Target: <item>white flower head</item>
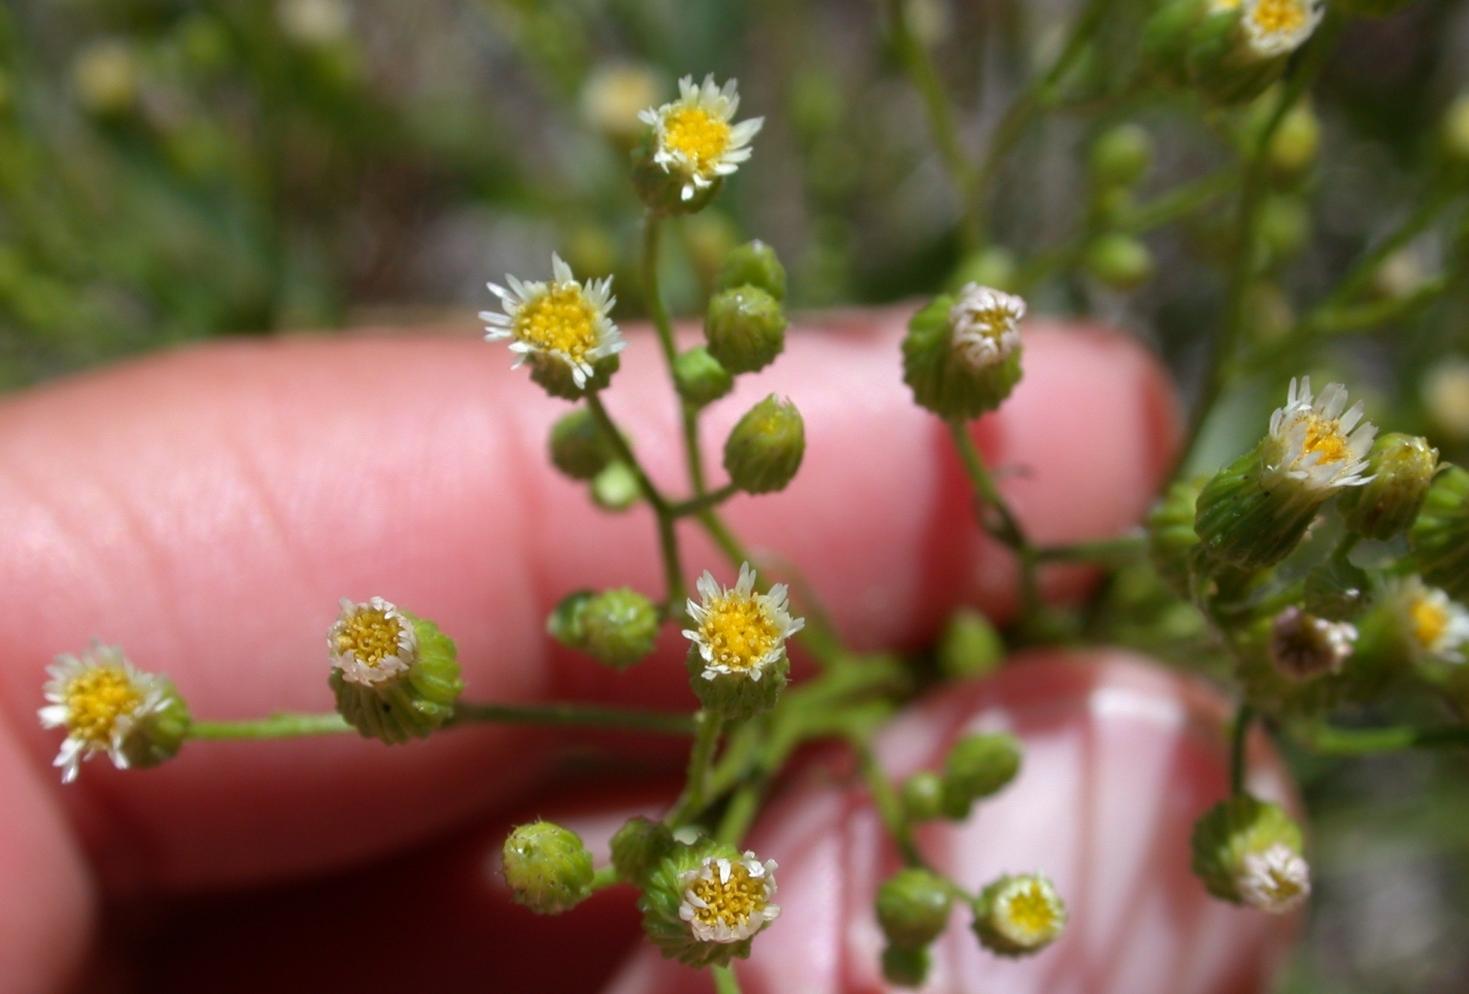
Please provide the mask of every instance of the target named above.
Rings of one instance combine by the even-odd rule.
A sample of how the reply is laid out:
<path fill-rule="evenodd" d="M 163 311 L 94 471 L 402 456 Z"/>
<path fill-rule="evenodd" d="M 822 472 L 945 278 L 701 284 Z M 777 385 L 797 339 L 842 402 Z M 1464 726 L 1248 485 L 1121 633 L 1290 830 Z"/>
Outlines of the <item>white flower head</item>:
<path fill-rule="evenodd" d="M 552 254 L 552 281 L 523 281 L 510 274 L 506 278 L 508 289 L 492 282 L 486 285 L 500 300 L 503 312 L 484 311 L 478 316 L 487 323 L 486 341 L 510 339 L 509 348 L 516 356 L 516 368 L 536 354 L 568 365 L 575 385 L 582 389 L 595 373 L 595 362 L 621 352 L 627 344 L 609 314 L 617 299 L 611 295 L 611 276 L 578 284 L 569 266 L 556 254 Z"/>
<path fill-rule="evenodd" d="M 961 289 L 949 311 L 952 347 L 971 367 L 980 369 L 1002 362 L 1021 345 L 1019 325 L 1027 310 L 1023 298 L 971 282 Z"/>
<path fill-rule="evenodd" d="M 1302 680 L 1324 673 L 1338 672 L 1353 652 L 1358 635 L 1357 627 L 1347 622 L 1335 622 L 1305 612 L 1294 605 L 1281 611 L 1273 620 L 1269 646 L 1272 659 L 1278 669 L 1289 677 Z"/>
<path fill-rule="evenodd" d="M 1309 865 L 1299 854 L 1286 845 L 1277 843 L 1259 852 L 1248 853 L 1243 858 L 1239 874 L 1235 882 L 1240 897 L 1247 905 L 1275 914 L 1287 912 L 1305 900 L 1311 890 Z"/>
<path fill-rule="evenodd" d="M 116 768 L 127 769 L 130 763 L 123 750 L 128 737 L 141 721 L 169 707 L 168 683 L 164 678 L 136 669 L 117 647 L 94 643 L 92 648 L 79 656 L 61 655 L 48 669 L 49 679 L 44 687 L 47 704 L 38 711 L 41 724 L 47 728 L 65 728 L 67 733 L 53 764 L 63 770 L 62 781 L 68 784 L 76 779 L 80 763 L 98 752 L 106 752 Z"/>
<path fill-rule="evenodd" d="M 989 925 L 1011 944 L 1020 949 L 1033 950 L 1048 944 L 1060 934 L 1067 921 L 1065 906 L 1052 883 L 1041 874 L 1026 874 L 1006 878 L 990 901 Z"/>
<path fill-rule="evenodd" d="M 327 641 L 333 667 L 340 671 L 344 680 L 366 687 L 376 686 L 406 671 L 416 661 L 418 648 L 417 635 L 410 620 L 393 604 L 380 597 L 374 597 L 364 603 L 356 603 L 346 598 L 341 599 L 341 613 L 329 630 Z"/>
<path fill-rule="evenodd" d="M 1399 610 L 1403 624 L 1418 651 L 1429 657 L 1456 663 L 1466 662 L 1466 649 L 1469 645 L 1469 610 L 1451 599 L 1445 591 L 1425 584 L 1416 576 L 1393 585 L 1390 596 Z"/>
<path fill-rule="evenodd" d="M 756 571 L 747 563 L 743 563 L 736 584 L 730 588 L 723 588 L 707 570 L 695 585 L 702 602 L 688 601 L 688 612 L 696 627 L 682 631 L 683 635 L 695 643 L 704 662 L 703 677 L 711 681 L 722 675 L 738 675 L 759 682 L 766 667 L 780 660 L 787 639 L 804 627 L 804 619 L 790 616 L 786 584 L 774 584 L 766 594 L 755 593 Z"/>
<path fill-rule="evenodd" d="M 688 924 L 695 939 L 702 942 L 731 943 L 748 939 L 778 917 L 781 908 L 770 902 L 777 890 L 774 873 L 778 864 L 773 860 L 760 861 L 752 851 L 746 851 L 739 860 L 708 856 L 700 865 L 681 874 L 682 897 L 679 909 L 680 918 Z"/>
<path fill-rule="evenodd" d="M 672 102 L 642 111 L 639 119 L 653 128 L 656 145 L 653 161 L 666 172 L 682 177 L 681 199 L 687 201 L 722 177 L 733 174 L 751 155 L 749 143 L 762 127 L 764 118 L 753 118 L 736 123 L 731 123 L 739 104 L 737 81 L 731 78 L 720 88 L 710 73 L 699 86 L 694 84 L 692 75 L 679 79 L 680 98 Z"/>
<path fill-rule="evenodd" d="M 1269 58 L 1286 55 L 1300 47 L 1312 34 L 1324 15 L 1324 3 L 1320 0 L 1243 0 L 1241 17 L 1250 46 L 1258 56 Z"/>
<path fill-rule="evenodd" d="M 1373 477 L 1361 475 L 1367 467 L 1366 456 L 1378 431 L 1373 424 L 1363 419 L 1363 405 L 1360 401 L 1347 410 L 1348 393 L 1342 384 L 1330 384 L 1314 399 L 1308 377 L 1291 380 L 1286 404 L 1272 414 L 1264 471 L 1268 487 L 1290 480 L 1316 497 L 1324 498 L 1340 488 L 1367 484 Z"/>

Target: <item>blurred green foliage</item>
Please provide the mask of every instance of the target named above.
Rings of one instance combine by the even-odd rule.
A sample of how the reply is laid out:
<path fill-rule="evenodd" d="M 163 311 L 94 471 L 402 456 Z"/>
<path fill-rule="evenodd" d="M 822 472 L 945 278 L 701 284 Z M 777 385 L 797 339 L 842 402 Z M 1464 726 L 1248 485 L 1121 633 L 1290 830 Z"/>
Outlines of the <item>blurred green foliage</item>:
<path fill-rule="evenodd" d="M 554 247 L 581 273 L 617 272 L 621 317 L 639 314 L 634 264 L 637 215 L 625 168 L 636 108 L 663 100 L 681 73 L 738 75 L 747 112 L 768 118 L 752 159 L 713 210 L 681 223 L 669 290 L 677 310 L 692 310 L 713 283 L 725 249 L 751 235 L 770 241 L 788 264 L 793 307 L 877 302 L 933 292 L 961 274 L 1040 275 L 1026 290 L 1037 312 L 1087 314 L 1137 331 L 1189 382 L 1217 325 L 1223 261 L 1230 257 L 1229 176 L 1215 172 L 1241 139 L 1231 123 L 1173 95 L 1114 93 L 1136 57 L 1136 31 L 1152 0 L 1116 0 L 1073 87 L 1077 95 L 1023 136 L 1003 166 L 991 226 L 1007 251 L 964 257 L 957 202 L 875 3 L 634 0 L 233 0 L 10 0 L 0 8 L 0 388 L 13 387 L 165 344 L 217 335 L 432 320 L 472 329 L 487 277 L 543 271 Z M 1261 285 L 1251 299 L 1251 355 L 1206 439 L 1201 462 L 1218 464 L 1263 422 L 1286 376 L 1303 370 L 1346 379 L 1393 430 L 1426 433 L 1451 461 L 1469 458 L 1469 237 L 1461 201 L 1424 199 L 1469 177 L 1444 173 L 1440 119 L 1457 93 L 1469 87 L 1469 10 L 1457 0 L 1423 0 L 1388 20 L 1352 22 L 1312 95 L 1312 118 L 1286 126 L 1261 230 Z M 1312 933 L 1282 989 L 1293 994 L 1457 994 L 1469 972 L 1468 776 L 1462 755 L 1390 757 L 1350 764 L 1299 761 L 1320 853 Z M 907 0 L 908 19 L 956 101 L 962 145 L 981 150 L 1003 108 L 1053 50 L 1074 5 L 1054 2 Z M 1198 664 L 1205 640 L 1195 615 L 1142 571 L 1121 571 L 1097 604 L 1092 634 Z M 1296 341 L 1297 319 L 1370 247 L 1417 209 L 1430 221 L 1362 289 L 1369 305 L 1442 279 L 1447 290 L 1325 341 Z M 1201 205 L 1180 223 L 1118 241 L 1108 219 L 1145 216 L 1186 184 L 1203 180 Z M 1096 191 L 1095 175 L 1122 171 L 1127 190 Z"/>

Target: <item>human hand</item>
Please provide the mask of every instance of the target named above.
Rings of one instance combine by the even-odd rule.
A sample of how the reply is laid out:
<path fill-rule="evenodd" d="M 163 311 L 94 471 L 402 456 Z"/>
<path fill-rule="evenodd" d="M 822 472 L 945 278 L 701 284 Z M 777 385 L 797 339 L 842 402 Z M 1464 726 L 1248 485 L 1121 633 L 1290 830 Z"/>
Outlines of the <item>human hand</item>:
<path fill-rule="evenodd" d="M 432 616 L 457 637 L 471 694 L 492 700 L 599 699 L 688 708 L 676 636 L 644 667 L 616 675 L 553 647 L 542 631 L 548 607 L 574 586 L 658 587 L 652 529 L 640 513 L 607 517 L 545 465 L 541 441 L 560 408 L 505 368 L 504 354 L 471 341 L 362 339 L 203 348 L 59 384 L 0 404 L 0 506 L 6 508 L 0 589 L 13 611 L 0 683 L 0 795 L 10 800 L 0 835 L 0 975 L 17 994 L 63 991 L 90 958 L 90 988 L 166 990 L 353 989 L 586 989 L 637 941 L 630 891 L 615 888 L 560 919 L 535 919 L 509 903 L 486 866 L 509 814 L 545 813 L 611 831 L 610 813 L 661 803 L 655 787 L 573 790 L 554 779 L 556 739 L 513 728 L 459 730 L 401 750 L 349 738 L 252 744 L 196 743 L 158 770 L 120 776 L 96 761 L 65 791 L 47 767 L 57 741 L 34 720 L 46 662 L 98 634 L 176 681 L 197 716 L 233 717 L 326 706 L 325 662 L 312 657 L 341 597 L 383 594 Z M 963 880 L 1005 869 L 1045 869 L 1070 903 L 1070 929 L 1051 951 L 1022 964 L 982 957 L 956 920 L 930 989 L 1201 994 L 1258 989 L 1281 935 L 1263 916 L 1214 903 L 1187 872 L 1191 821 L 1225 790 L 1217 706 L 1195 687 L 1107 653 L 1084 666 L 1033 658 L 989 683 L 928 704 L 887 734 L 881 752 L 895 773 L 933 761 L 963 721 L 1009 724 L 1028 745 L 1022 777 L 960 830 L 935 832 L 933 851 Z M 755 394 L 775 390 L 798 399 L 808 430 L 807 465 L 787 492 L 729 504 L 729 515 L 754 544 L 799 565 L 857 647 L 920 645 L 958 603 L 1008 611 L 1012 570 L 974 524 L 965 486 L 939 425 L 914 406 L 894 372 L 901 313 L 830 315 L 792 338 L 787 358 L 708 418 L 715 439 Z M 1173 428 L 1170 392 L 1139 349 L 1105 332 L 1027 324 L 1026 379 L 1001 411 L 975 428 L 993 464 L 1026 468 L 1003 485 L 1033 536 L 1054 543 L 1113 534 L 1137 520 L 1168 464 Z M 863 991 L 879 988 L 870 901 L 886 845 L 855 790 L 815 767 L 795 779 L 757 827 L 753 844 L 781 862 L 780 918 L 740 970 L 747 991 Z M 648 342 L 635 335 L 609 401 L 656 475 L 676 479 L 673 409 Z M 125 913 L 205 892 L 222 892 L 154 941 L 122 940 Z M 686 990 L 697 981 L 641 951 L 613 984 L 617 990 Z M 1086 579 L 1074 570 L 1047 577 L 1051 596 L 1074 593 Z M 688 563 L 719 568 L 713 550 L 690 534 Z M 1287 792 L 1267 765 L 1260 793 Z M 308 880 L 252 898 L 246 889 Z M 639 765 L 654 766 L 663 753 L 641 748 Z"/>

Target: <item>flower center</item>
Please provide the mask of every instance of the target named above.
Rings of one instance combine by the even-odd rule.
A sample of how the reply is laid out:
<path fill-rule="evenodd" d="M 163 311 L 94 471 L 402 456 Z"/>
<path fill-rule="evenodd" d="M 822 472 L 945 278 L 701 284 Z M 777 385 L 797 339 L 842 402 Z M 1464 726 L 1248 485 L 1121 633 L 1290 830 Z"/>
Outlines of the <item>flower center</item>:
<path fill-rule="evenodd" d="M 728 593 L 712 603 L 700 628 L 700 635 L 711 649 L 716 660 L 734 670 L 748 670 L 756 666 L 779 642 L 779 630 L 757 599 Z"/>
<path fill-rule="evenodd" d="M 1307 22 L 1306 6 L 1297 0 L 1258 0 L 1253 9 L 1251 16 L 1256 26 L 1263 32 L 1269 34 L 1289 34 L 1299 31 Z"/>
<path fill-rule="evenodd" d="M 377 608 L 366 607 L 353 612 L 343 625 L 341 630 L 335 637 L 335 644 L 339 653 L 353 656 L 362 663 L 370 667 L 377 667 L 384 659 L 397 656 L 399 651 L 399 638 L 402 632 L 401 622 L 395 618 L 389 617 L 385 611 Z"/>
<path fill-rule="evenodd" d="M 598 343 L 595 312 L 586 299 L 580 287 L 573 284 L 558 284 L 524 304 L 515 315 L 512 331 L 515 337 L 549 351 L 559 352 L 578 362 L 585 361 L 587 355 Z"/>
<path fill-rule="evenodd" d="M 1056 914 L 1052 903 L 1039 883 L 1033 882 L 1008 900 L 1006 918 L 1018 929 L 1032 935 L 1044 935 L 1052 931 L 1056 924 Z"/>
<path fill-rule="evenodd" d="M 694 170 L 700 172 L 706 171 L 727 149 L 732 128 L 727 122 L 698 107 L 683 107 L 669 112 L 664 122 L 664 144 L 669 151 L 683 156 L 690 162 Z"/>
<path fill-rule="evenodd" d="M 998 340 L 1011 329 L 1012 317 L 1004 308 L 992 307 L 985 309 L 971 309 L 964 313 L 971 325 L 964 330 L 980 334 L 992 340 Z"/>
<path fill-rule="evenodd" d="M 72 735 L 92 744 L 104 746 L 109 744 L 115 725 L 120 718 L 133 712 L 142 703 L 142 695 L 123 668 L 112 666 L 92 669 L 78 675 L 67 684 L 64 696 L 67 709 L 67 728 Z"/>
<path fill-rule="evenodd" d="M 1306 415 L 1307 423 L 1305 438 L 1302 449 L 1302 457 L 1314 453 L 1318 455 L 1317 465 L 1346 461 L 1351 455 L 1346 438 L 1341 434 L 1339 422 L 1335 419 L 1327 419 L 1313 413 Z"/>
<path fill-rule="evenodd" d="M 733 863 L 730 867 L 728 879 L 722 882 L 717 871 L 692 882 L 690 892 L 705 903 L 705 907 L 695 907 L 694 917 L 704 925 L 712 927 L 721 924 L 734 928 L 743 925 L 764 909 L 766 903 L 764 882 L 752 876 L 743 864 Z"/>
<path fill-rule="evenodd" d="M 1291 900 L 1302 892 L 1301 883 L 1286 872 L 1282 867 L 1271 865 L 1266 870 L 1269 881 L 1264 889 L 1267 895 L 1275 902 L 1283 904 Z"/>
<path fill-rule="evenodd" d="M 1415 637 L 1421 646 L 1428 648 L 1438 645 L 1447 630 L 1449 622 L 1448 611 L 1442 606 L 1433 602 L 1424 596 L 1416 599 L 1411 609 L 1411 614 Z"/>

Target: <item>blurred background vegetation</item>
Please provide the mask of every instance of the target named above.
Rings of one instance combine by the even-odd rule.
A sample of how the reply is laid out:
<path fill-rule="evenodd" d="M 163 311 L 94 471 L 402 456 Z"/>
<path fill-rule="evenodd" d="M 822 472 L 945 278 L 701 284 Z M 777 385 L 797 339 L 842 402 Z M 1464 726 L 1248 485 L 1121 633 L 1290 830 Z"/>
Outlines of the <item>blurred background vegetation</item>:
<path fill-rule="evenodd" d="M 1253 115 L 1221 119 L 1185 96 L 1123 90 L 1152 0 L 1116 0 L 1059 105 L 1025 132 L 1002 164 L 990 227 L 1005 251 L 968 252 L 956 220 L 959 202 L 885 19 L 897 5 L 955 103 L 961 145 L 976 158 L 1017 93 L 1055 54 L 1076 6 L 1066 0 L 751 0 L 233 0 L 8 0 L 0 9 L 0 388 L 12 388 L 163 345 L 214 336 L 430 323 L 473 332 L 486 278 L 543 272 L 554 247 L 581 273 L 617 272 L 621 318 L 641 313 L 633 267 L 639 216 L 625 171 L 638 108 L 663 101 L 682 73 L 738 76 L 747 114 L 767 117 L 754 157 L 710 210 L 679 223 L 669 291 L 677 311 L 694 313 L 726 247 L 754 235 L 773 243 L 791 270 L 792 305 L 803 308 L 887 302 L 933 292 L 963 275 L 1022 283 L 1036 311 L 1090 314 L 1133 331 L 1164 355 L 1187 387 L 1198 379 L 1219 320 L 1238 144 Z M 1347 378 L 1391 430 L 1426 433 L 1450 460 L 1469 458 L 1469 242 L 1461 196 L 1469 166 L 1446 161 L 1443 115 L 1469 83 L 1469 8 L 1451 0 L 1422 0 L 1389 19 L 1350 23 L 1280 154 L 1259 233 L 1263 281 L 1249 301 L 1252 356 L 1204 447 L 1205 462 L 1233 454 L 1278 399 L 1284 378 L 1303 368 Z M 1282 991 L 1298 994 L 1459 994 L 1469 970 L 1469 767 L 1462 756 L 1413 755 L 1342 764 L 1299 759 L 1315 825 L 1320 899 Z M 1121 572 L 1098 601 L 1114 619 L 1099 634 L 1184 659 L 1198 621 L 1143 573 Z M 1299 317 L 1405 218 L 1413 229 L 1359 289 L 1367 320 L 1301 341 Z M 1149 165 L 1120 191 L 1096 184 L 1097 139 L 1125 120 L 1145 128 Z"/>

